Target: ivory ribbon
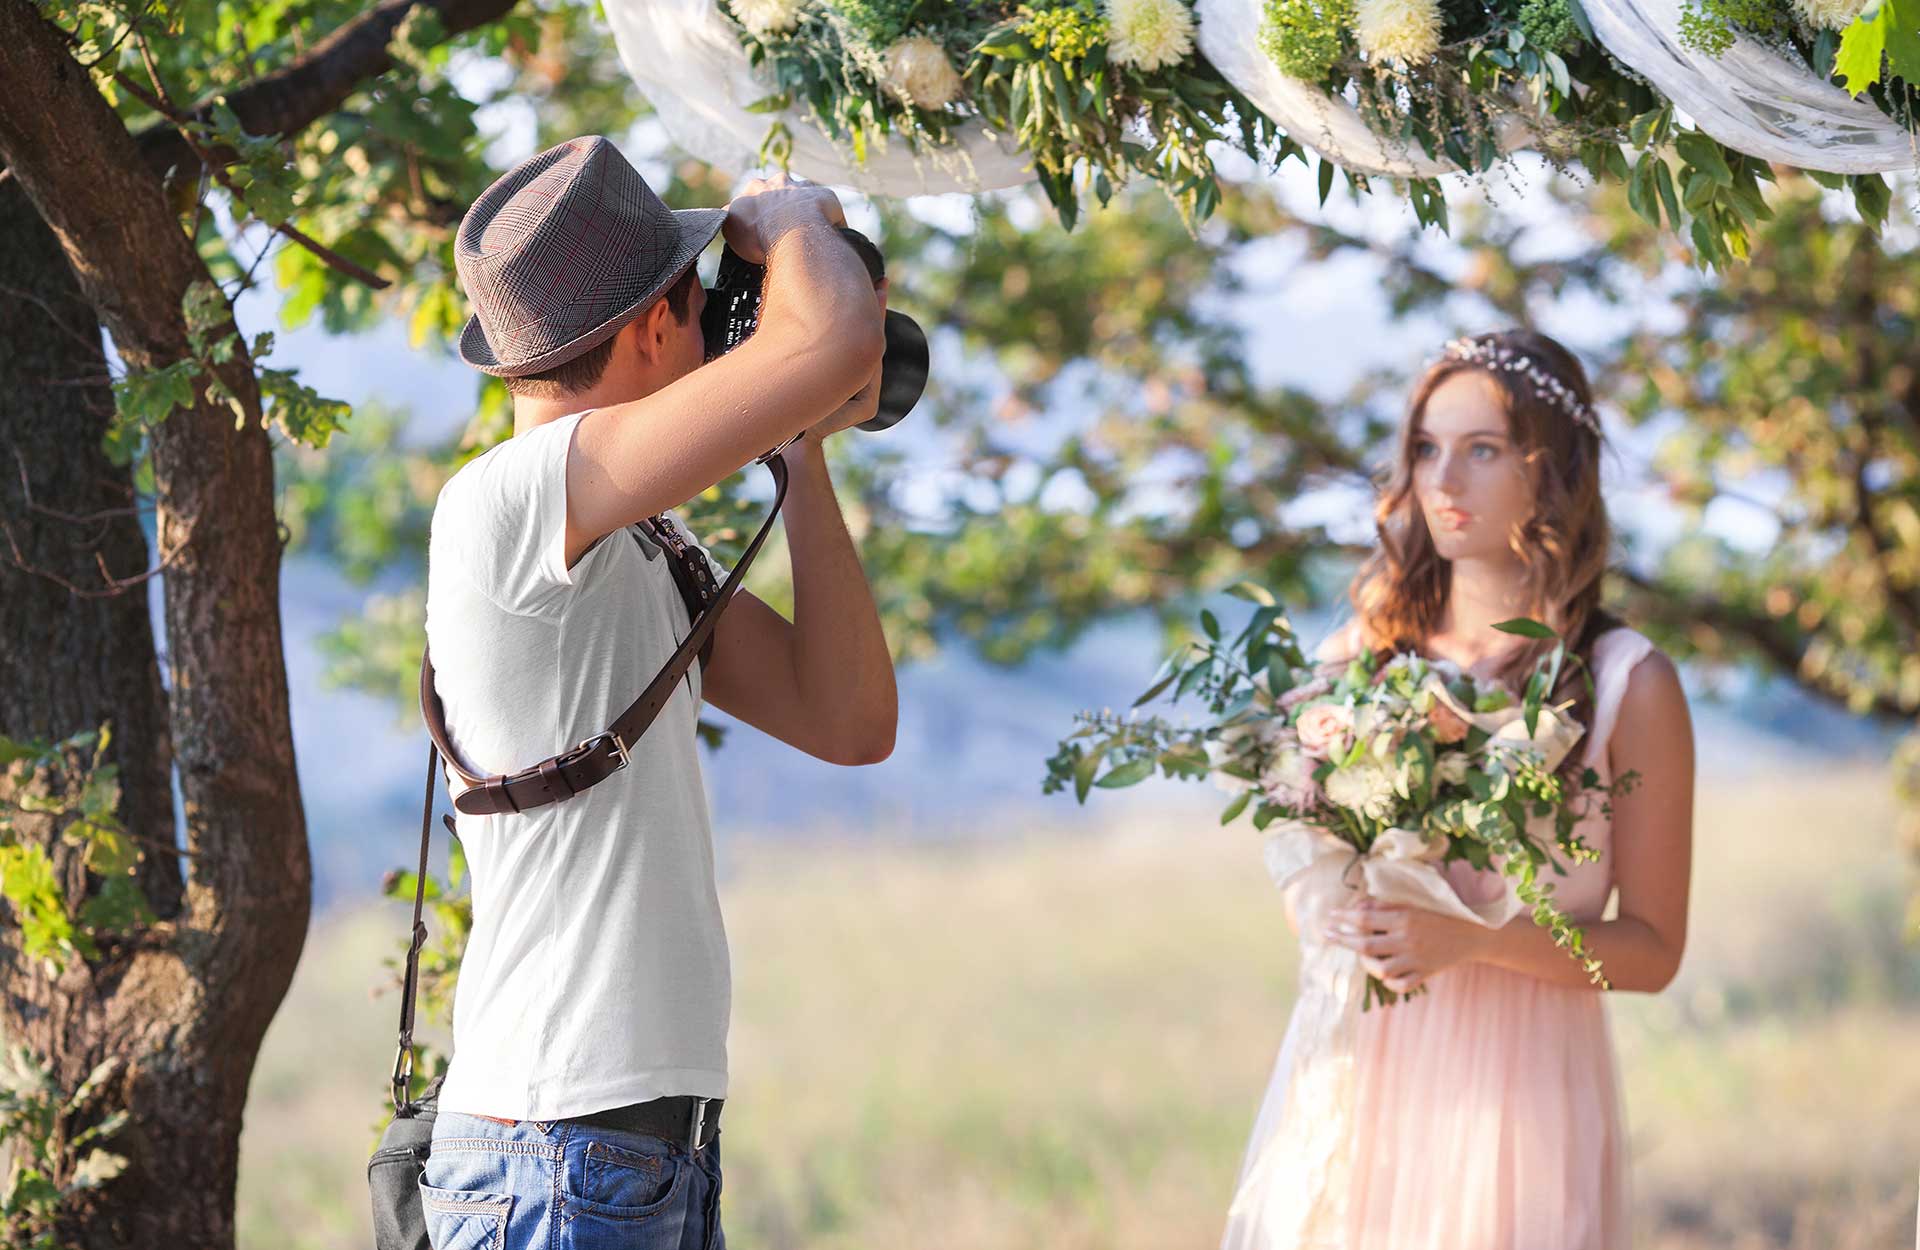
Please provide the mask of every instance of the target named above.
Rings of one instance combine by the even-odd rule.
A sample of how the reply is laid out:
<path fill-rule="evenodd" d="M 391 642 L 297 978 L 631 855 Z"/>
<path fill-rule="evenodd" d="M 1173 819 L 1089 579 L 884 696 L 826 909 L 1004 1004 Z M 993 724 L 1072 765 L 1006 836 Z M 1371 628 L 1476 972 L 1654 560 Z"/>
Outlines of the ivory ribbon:
<path fill-rule="evenodd" d="M 1357 1085 L 1354 1062 L 1365 972 L 1355 951 L 1323 940 L 1331 910 L 1366 895 L 1377 901 L 1416 907 L 1488 927 L 1503 926 L 1522 910 L 1510 888 L 1490 902 L 1471 907 L 1460 899 L 1438 868 L 1445 847 L 1427 843 L 1418 832 L 1396 828 L 1383 833 L 1366 854 L 1327 830 L 1292 821 L 1273 827 L 1265 846 L 1268 870 L 1292 907 L 1303 943 L 1299 993 L 1273 1079 L 1253 1135 L 1228 1220 L 1222 1250 L 1346 1250 L 1353 1122 Z"/>

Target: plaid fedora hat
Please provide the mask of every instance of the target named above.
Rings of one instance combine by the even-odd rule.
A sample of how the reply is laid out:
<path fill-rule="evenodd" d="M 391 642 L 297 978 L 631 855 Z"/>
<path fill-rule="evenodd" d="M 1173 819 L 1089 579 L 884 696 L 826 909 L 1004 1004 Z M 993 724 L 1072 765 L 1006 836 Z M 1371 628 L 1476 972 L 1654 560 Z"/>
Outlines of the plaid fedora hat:
<path fill-rule="evenodd" d="M 466 363 L 495 376 L 517 377 L 544 372 L 605 342 L 653 302 L 714 238 L 726 217 L 725 208 L 669 210 L 609 139 L 593 136 L 573 139 L 528 159 L 495 181 L 467 211 L 456 234 L 456 271 L 475 312 L 462 332 L 458 353 Z"/>

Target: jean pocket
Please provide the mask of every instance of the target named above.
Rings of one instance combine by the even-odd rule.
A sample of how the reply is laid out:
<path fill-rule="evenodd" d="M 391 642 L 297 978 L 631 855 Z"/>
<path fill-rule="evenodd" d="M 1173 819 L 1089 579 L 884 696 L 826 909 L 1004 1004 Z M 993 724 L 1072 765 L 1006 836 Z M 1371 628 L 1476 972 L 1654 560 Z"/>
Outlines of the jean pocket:
<path fill-rule="evenodd" d="M 581 1193 L 567 1195 L 568 1217 L 579 1211 L 605 1219 L 630 1221 L 651 1219 L 671 1211 L 683 1198 L 688 1182 L 689 1162 L 674 1152 L 640 1152 L 602 1141 L 588 1141 L 585 1146 Z"/>
<path fill-rule="evenodd" d="M 421 1181 L 420 1188 L 429 1240 L 433 1250 L 505 1250 L 507 1228 L 514 1196 L 475 1191 L 438 1189 Z"/>

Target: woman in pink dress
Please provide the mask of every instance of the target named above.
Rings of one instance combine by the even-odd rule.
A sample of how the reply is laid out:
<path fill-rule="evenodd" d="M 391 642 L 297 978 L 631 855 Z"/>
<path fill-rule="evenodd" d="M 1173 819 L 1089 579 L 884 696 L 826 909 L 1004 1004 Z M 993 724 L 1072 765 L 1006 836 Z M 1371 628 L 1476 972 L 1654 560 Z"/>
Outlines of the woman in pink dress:
<path fill-rule="evenodd" d="M 1598 601 L 1611 538 L 1598 480 L 1602 443 L 1584 370 L 1563 346 L 1541 335 L 1513 330 L 1452 342 L 1413 389 L 1395 469 L 1377 507 L 1380 545 L 1353 583 L 1354 621 L 1322 648 L 1322 658 L 1343 660 L 1363 648 L 1419 651 L 1485 675 L 1523 678 L 1543 644 L 1518 641 L 1492 624 L 1523 615 L 1544 621 L 1575 642 L 1593 684 L 1572 676 L 1558 693 L 1588 731 L 1568 767 L 1593 767 L 1605 782 L 1632 771 L 1638 783 L 1578 828 L 1600 857 L 1554 878 L 1557 900 L 1582 927 L 1614 991 L 1658 992 L 1674 978 L 1685 945 L 1691 851 L 1693 745 L 1687 706 L 1673 664 L 1643 636 L 1603 614 Z M 1426 992 L 1359 1017 L 1340 1166 L 1306 1183 L 1341 1188 L 1316 1234 L 1247 1198 L 1256 1159 L 1283 1128 L 1287 1050 L 1260 1116 L 1225 1242 L 1233 1250 L 1616 1250 L 1630 1241 L 1626 1139 L 1604 1000 L 1584 970 L 1525 914 L 1499 928 L 1364 900 L 1334 911 L 1323 939 L 1350 948 L 1393 990 Z M 1464 903 L 1487 903 L 1509 887 L 1501 876 L 1454 863 L 1447 876 Z"/>

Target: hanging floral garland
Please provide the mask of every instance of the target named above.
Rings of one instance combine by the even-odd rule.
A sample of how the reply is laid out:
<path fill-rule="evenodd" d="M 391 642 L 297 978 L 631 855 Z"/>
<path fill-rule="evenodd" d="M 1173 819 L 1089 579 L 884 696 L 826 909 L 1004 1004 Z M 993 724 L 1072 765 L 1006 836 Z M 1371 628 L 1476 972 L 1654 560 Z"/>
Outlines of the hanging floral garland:
<path fill-rule="evenodd" d="M 1220 194 L 1207 142 L 1224 137 L 1257 158 L 1277 141 L 1271 123 L 1195 51 L 1195 16 L 1185 0 L 1086 0 L 1042 7 L 1001 0 L 727 0 L 749 59 L 772 89 L 751 107 L 780 115 L 804 108 L 818 127 L 860 161 L 901 144 L 920 159 L 937 159 L 961 133 L 974 128 L 1010 141 L 1030 159 L 1035 177 L 1069 227 L 1086 189 L 1104 204 L 1117 186 L 1137 174 L 1157 179 L 1192 219 L 1206 218 Z M 789 122 L 771 123 L 760 155 L 776 162 L 788 161 L 796 130 Z"/>
<path fill-rule="evenodd" d="M 752 157 L 884 193 L 1010 185 L 1009 163 L 1040 184 L 1070 228 L 1088 191 L 1101 203 L 1134 175 L 1160 180 L 1192 222 L 1207 217 L 1220 196 L 1208 143 L 1223 141 L 1266 164 L 1317 159 L 1323 201 L 1338 176 L 1364 191 L 1374 175 L 1395 178 L 1421 221 L 1446 227 L 1443 174 L 1485 175 L 1523 148 L 1594 180 L 1619 180 L 1642 217 L 1690 237 L 1703 264 L 1742 258 L 1750 225 L 1769 216 L 1762 191 L 1778 160 L 1852 189 L 1863 214 L 1884 220 L 1891 193 L 1877 172 L 1911 166 L 1897 143 L 1914 129 L 1913 95 L 1901 74 L 1912 0 L 1196 0 L 756 0 L 605 0 L 624 57 L 682 143 L 719 160 L 684 134 L 714 93 L 695 86 L 666 14 L 700 30 L 705 56 L 738 58 L 726 83 L 728 140 L 738 146 L 743 123 L 760 134 Z M 1840 134 L 1846 160 L 1808 156 Z M 1836 70 L 1870 100 L 1851 100 L 1828 80 Z M 677 71 L 680 91 L 660 93 L 648 81 Z M 1856 42 L 1861 29 L 1879 30 L 1879 45 Z"/>

